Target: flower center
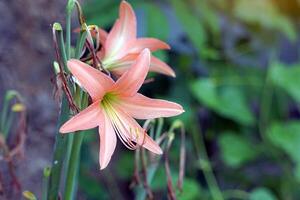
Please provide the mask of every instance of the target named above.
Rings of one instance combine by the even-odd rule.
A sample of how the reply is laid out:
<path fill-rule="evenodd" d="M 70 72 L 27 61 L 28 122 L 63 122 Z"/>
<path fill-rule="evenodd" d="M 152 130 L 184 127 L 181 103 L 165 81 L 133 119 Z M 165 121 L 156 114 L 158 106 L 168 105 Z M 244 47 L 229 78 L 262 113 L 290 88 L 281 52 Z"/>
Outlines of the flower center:
<path fill-rule="evenodd" d="M 139 133 L 145 133 L 145 131 L 139 127 L 133 125 L 134 121 L 133 119 L 124 112 L 118 107 L 117 100 L 118 100 L 116 95 L 111 93 L 107 93 L 103 98 L 100 105 L 103 109 L 105 113 L 106 117 L 108 117 L 110 121 L 115 132 L 118 136 L 121 141 L 127 148 L 132 150 L 137 149 L 138 145 L 138 143 L 143 144 L 144 140 L 144 135 Z"/>

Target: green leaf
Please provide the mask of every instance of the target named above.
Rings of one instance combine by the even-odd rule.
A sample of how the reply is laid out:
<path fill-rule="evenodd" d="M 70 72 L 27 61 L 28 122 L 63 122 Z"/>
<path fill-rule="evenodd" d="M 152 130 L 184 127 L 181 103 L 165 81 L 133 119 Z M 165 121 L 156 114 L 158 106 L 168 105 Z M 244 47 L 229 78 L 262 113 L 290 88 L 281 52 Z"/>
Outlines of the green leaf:
<path fill-rule="evenodd" d="M 257 188 L 251 192 L 250 195 L 250 200 L 276 200 L 277 198 L 275 196 L 269 189 L 265 188 Z"/>
<path fill-rule="evenodd" d="M 300 74 L 300 67 L 299 65 L 287 66 L 283 64 L 279 63 L 273 63 L 271 67 L 270 76 L 270 78 L 273 84 L 283 89 L 284 90 L 292 97 L 296 100 L 300 102 L 300 92 L 299 88 L 300 84 L 300 78 L 299 80 Z"/>
<path fill-rule="evenodd" d="M 295 166 L 294 173 L 295 178 L 299 183 L 300 181 L 300 163 L 297 163 L 296 168 Z"/>
<path fill-rule="evenodd" d="M 124 152 L 119 158 L 117 162 L 116 168 L 117 168 L 116 172 L 118 176 L 119 177 L 125 179 L 130 179 L 132 176 L 134 172 L 134 165 L 132 164 L 134 159 L 134 154 L 131 152 Z"/>
<path fill-rule="evenodd" d="M 167 187 L 167 183 L 166 179 L 165 170 L 163 167 L 164 166 L 159 166 L 154 177 L 152 182 L 150 184 L 151 188 L 154 190 L 162 189 Z"/>
<path fill-rule="evenodd" d="M 173 0 L 171 0 L 171 3 L 174 9 L 176 14 L 180 21 L 182 25 L 184 30 L 187 34 L 189 38 L 192 42 L 199 52 L 201 52 L 201 50 L 204 46 L 207 38 L 206 33 L 202 24 L 201 21 L 196 18 L 189 7 L 189 3 L 185 1 Z"/>
<path fill-rule="evenodd" d="M 146 15 L 147 35 L 145 36 L 150 37 L 152 37 L 157 38 L 162 40 L 166 40 L 169 34 L 169 24 L 166 16 L 162 10 L 161 7 L 155 4 L 147 2 L 149 3 L 144 2 L 146 3 L 142 4 L 142 7 L 145 11 Z"/>
<path fill-rule="evenodd" d="M 201 199 L 201 195 L 202 191 L 201 192 L 201 187 L 198 183 L 198 182 L 193 179 L 189 178 L 185 178 L 183 184 L 183 192 L 177 195 L 179 200 L 188 200 Z"/>
<path fill-rule="evenodd" d="M 300 153 L 299 155 L 300 149 L 300 121 L 290 121 L 285 123 L 283 122 L 273 123 L 269 129 L 267 131 L 267 136 L 270 141 L 276 146 L 280 148 L 288 154 L 294 161 L 299 162 L 300 162 Z"/>
<path fill-rule="evenodd" d="M 222 154 L 222 158 L 224 162 L 228 165 L 232 167 L 239 167 L 243 164 L 255 158 L 258 152 L 257 151 L 249 141 L 245 138 L 232 132 L 226 132 L 222 134 L 221 135 L 219 139 L 220 150 Z"/>
<path fill-rule="evenodd" d="M 100 197 L 103 199 L 108 199 L 109 197 L 108 193 L 105 190 L 100 184 L 96 177 L 93 177 L 86 174 L 80 173 L 79 184 L 80 190 L 84 192 L 89 198 L 90 199 L 97 199 Z M 86 173 L 88 172 L 83 172 Z"/>
<path fill-rule="evenodd" d="M 85 15 L 88 24 L 94 24 L 99 26 L 103 28 L 112 25 L 117 18 L 118 18 L 119 2 L 120 1 L 112 0 L 102 0 L 100 4 L 97 0 L 92 0 L 94 1 L 89 1 L 88 3 L 84 4 L 83 11 Z"/>
<path fill-rule="evenodd" d="M 244 95 L 241 90 L 236 87 L 225 87 L 218 90 L 216 82 L 208 78 L 200 79 L 194 82 L 191 87 L 192 92 L 196 99 L 203 104 L 209 108 L 213 110 L 224 117 L 226 117 L 244 125 L 252 125 L 255 121 L 252 113 L 246 102 Z"/>

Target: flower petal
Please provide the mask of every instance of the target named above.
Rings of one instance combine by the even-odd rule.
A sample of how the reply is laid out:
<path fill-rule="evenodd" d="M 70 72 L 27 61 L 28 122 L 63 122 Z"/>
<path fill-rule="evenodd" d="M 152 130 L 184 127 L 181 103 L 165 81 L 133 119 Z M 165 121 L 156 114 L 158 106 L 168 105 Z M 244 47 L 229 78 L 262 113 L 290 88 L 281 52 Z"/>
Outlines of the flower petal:
<path fill-rule="evenodd" d="M 106 58 L 116 57 L 118 53 L 122 53 L 119 49 L 123 48 L 126 43 L 132 40 L 135 40 L 136 36 L 136 17 L 134 12 L 130 4 L 125 1 L 122 1 L 120 6 L 119 15 L 119 19 L 116 21 L 107 38 L 105 45 Z"/>
<path fill-rule="evenodd" d="M 119 122 L 115 123 L 115 125 L 118 125 L 119 135 L 119 137 L 123 143 L 127 141 L 125 140 L 130 140 L 147 149 L 156 154 L 162 154 L 162 151 L 158 144 L 150 137 L 149 137 L 144 129 L 137 123 L 135 119 L 134 119 L 121 109 L 115 107 L 117 114 Z M 124 144 L 127 146 L 131 146 L 129 145 Z M 122 138 L 126 138 L 122 140 Z"/>
<path fill-rule="evenodd" d="M 108 164 L 111 159 L 113 153 L 115 149 L 117 141 L 116 139 L 116 135 L 113 128 L 111 123 L 108 117 L 104 112 L 101 116 L 99 127 L 100 145 L 99 156 L 99 160 L 100 168 L 101 170 L 107 167 Z"/>
<path fill-rule="evenodd" d="M 168 101 L 156 99 L 152 99 L 142 95 L 142 94 L 137 93 L 137 94 L 131 97 L 121 97 L 121 101 L 119 101 L 119 105 L 118 106 L 120 107 L 127 113 L 134 118 L 139 119 L 150 119 L 162 117 L 169 117 L 178 115 L 184 112 L 184 111 L 181 105 Z"/>
<path fill-rule="evenodd" d="M 111 70 L 115 75 L 120 76 L 128 70 L 133 64 L 138 56 L 138 54 L 130 54 L 117 61 L 107 69 Z M 153 56 L 151 56 L 151 59 L 149 71 L 154 72 L 174 77 L 176 77 L 175 73 L 172 68 L 168 66 L 168 65 L 157 58 Z"/>
<path fill-rule="evenodd" d="M 174 70 L 169 66 L 165 63 L 154 56 L 152 56 L 151 59 L 150 67 L 150 71 L 151 71 L 167 75 L 169 76 L 176 77 Z"/>
<path fill-rule="evenodd" d="M 143 147 L 149 150 L 154 153 L 159 155 L 163 153 L 162 149 L 159 146 L 150 136 L 145 133 L 145 138 L 143 142 Z"/>
<path fill-rule="evenodd" d="M 96 101 L 96 102 L 92 104 L 88 107 L 73 117 L 65 123 L 62 126 L 59 131 L 62 133 L 67 133 L 81 130 L 85 130 L 93 128 L 97 126 L 98 126 L 102 113 L 100 106 L 99 101 Z"/>
<path fill-rule="evenodd" d="M 105 44 L 105 42 L 107 38 L 108 34 L 105 30 L 101 29 L 99 29 L 99 40 L 101 44 Z"/>
<path fill-rule="evenodd" d="M 138 54 L 143 50 L 146 48 L 147 48 L 152 52 L 161 49 L 170 49 L 170 46 L 164 42 L 160 40 L 153 38 L 140 38 L 133 41 L 132 41 L 128 44 L 129 48 L 127 51 L 127 54 Z"/>
<path fill-rule="evenodd" d="M 131 96 L 137 93 L 137 92 L 143 83 L 147 75 L 149 69 L 150 61 L 150 53 L 149 49 L 146 49 L 142 51 L 142 52 L 138 57 L 135 62 L 117 81 L 113 90 L 117 93 L 120 94 L 127 96 Z"/>
<path fill-rule="evenodd" d="M 90 95 L 94 101 L 102 98 L 105 93 L 111 86 L 114 82 L 111 78 L 98 70 L 94 68 L 93 68 L 86 64 L 80 61 L 75 59 L 72 59 L 68 61 L 68 67 L 71 72 L 78 80 L 87 91 Z"/>

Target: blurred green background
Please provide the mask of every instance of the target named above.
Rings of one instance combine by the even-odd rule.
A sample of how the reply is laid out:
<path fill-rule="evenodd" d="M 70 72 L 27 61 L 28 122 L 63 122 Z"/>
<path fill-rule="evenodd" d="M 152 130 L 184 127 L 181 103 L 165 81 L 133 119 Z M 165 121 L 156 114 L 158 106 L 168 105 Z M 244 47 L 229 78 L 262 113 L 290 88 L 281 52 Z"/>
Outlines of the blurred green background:
<path fill-rule="evenodd" d="M 177 73 L 176 79 L 155 75 L 155 82 L 144 87 L 144 92 L 152 96 L 166 98 L 182 104 L 186 111 L 180 118 L 184 122 L 187 133 L 186 149 L 187 153 L 186 170 L 183 193 L 177 199 L 218 199 L 216 185 L 211 175 L 215 176 L 219 188 L 222 192 L 222 197 L 226 199 L 251 199 L 255 200 L 292 199 L 300 199 L 300 127 L 298 103 L 300 99 L 299 30 L 300 2 L 296 0 L 178 0 L 137 1 L 132 0 L 132 4 L 137 14 L 138 24 L 138 33 L 140 37 L 155 37 L 168 42 L 172 48 L 170 52 L 157 52 L 158 56 L 168 62 Z M 84 5 L 84 12 L 88 22 L 109 29 L 118 14 L 119 1 L 105 0 L 88 0 Z M 119 187 L 125 187 L 133 172 L 133 153 L 128 151 L 120 151 L 111 167 L 117 172 L 116 181 L 124 181 Z M 83 175 L 80 180 L 81 190 L 90 195 L 88 199 L 102 199 L 105 188 L 101 180 L 96 180 Z M 162 199 L 166 199 L 166 179 L 160 168 L 151 185 Z M 180 136 L 176 135 L 175 143 L 171 150 L 171 163 L 178 163 Z M 83 174 L 91 168 L 87 161 L 82 170 Z M 175 164 L 170 166 L 175 173 L 178 169 Z M 103 186 L 103 191 L 99 190 L 99 184 Z"/>

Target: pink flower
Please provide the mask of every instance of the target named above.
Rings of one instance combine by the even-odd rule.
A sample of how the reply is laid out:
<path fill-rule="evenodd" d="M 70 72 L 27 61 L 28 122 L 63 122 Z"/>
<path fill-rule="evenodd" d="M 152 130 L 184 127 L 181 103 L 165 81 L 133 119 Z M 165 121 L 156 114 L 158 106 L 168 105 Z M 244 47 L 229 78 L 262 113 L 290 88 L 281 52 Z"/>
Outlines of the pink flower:
<path fill-rule="evenodd" d="M 168 117 L 178 115 L 185 111 L 180 105 L 172 102 L 161 100 L 148 98 L 137 92 L 143 83 L 149 70 L 150 62 L 150 51 L 146 49 L 137 57 L 136 61 L 116 82 L 108 76 L 101 72 L 78 60 L 72 59 L 68 62 L 68 68 L 90 95 L 93 103 L 83 111 L 73 117 L 60 128 L 60 133 L 74 132 L 74 131 L 90 129 L 99 126 L 100 148 L 99 158 L 100 168 L 104 169 L 108 164 L 116 146 L 116 134 L 124 145 L 130 149 L 134 149 L 139 145 L 157 154 L 162 154 L 162 150 L 146 133 L 134 119 L 149 119 L 161 117 Z"/>
<path fill-rule="evenodd" d="M 152 52 L 157 50 L 164 49 L 170 49 L 169 45 L 157 39 L 153 38 L 138 38 L 136 33 L 137 27 L 136 17 L 134 12 L 130 4 L 123 0 L 120 5 L 119 18 L 115 23 L 108 35 L 104 30 L 100 30 L 100 41 L 103 46 L 100 52 L 97 53 L 98 56 L 102 63 L 103 68 L 112 72 L 119 75 L 123 74 L 132 64 L 141 52 L 146 48 L 150 49 Z M 152 55 L 150 66 L 150 71 L 156 72 L 175 77 L 175 73 L 168 65 Z"/>

